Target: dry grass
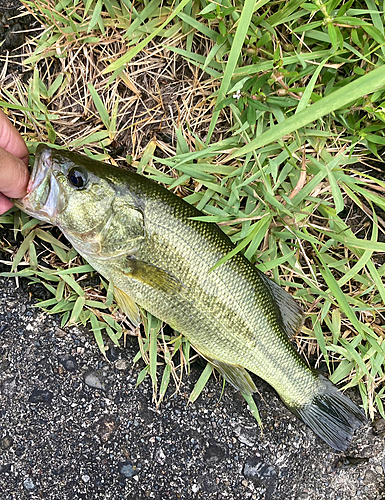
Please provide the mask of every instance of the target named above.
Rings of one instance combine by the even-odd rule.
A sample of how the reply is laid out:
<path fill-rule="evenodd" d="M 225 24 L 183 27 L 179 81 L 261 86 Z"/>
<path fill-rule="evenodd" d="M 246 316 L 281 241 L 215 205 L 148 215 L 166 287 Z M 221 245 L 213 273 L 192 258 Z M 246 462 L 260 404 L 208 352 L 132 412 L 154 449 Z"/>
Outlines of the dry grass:
<path fill-rule="evenodd" d="M 61 84 L 52 96 L 45 96 L 36 82 L 26 81 L 19 72 L 8 74 L 6 64 L 0 79 L 0 99 L 7 102 L 14 102 L 27 108 L 42 105 L 50 117 L 49 121 L 56 134 L 56 143 L 66 147 L 80 147 L 92 143 L 92 137 L 106 128 L 90 92 L 89 85 L 94 87 L 108 116 L 113 118 L 113 122 L 107 136 L 100 141 L 102 146 L 118 150 L 117 160 L 125 161 L 125 155 L 129 154 L 135 162 L 140 160 L 148 143 L 153 140 L 165 156 L 175 155 L 176 151 L 175 129 L 182 126 L 188 143 L 195 143 L 194 134 L 204 142 L 215 103 L 212 98 L 219 86 L 218 82 L 207 77 L 205 73 L 165 47 L 153 41 L 132 60 L 118 76 L 111 81 L 111 75 L 102 73 L 110 64 L 127 50 L 127 43 L 120 28 L 109 27 L 101 40 L 85 44 L 82 37 L 72 41 L 66 32 L 56 41 L 56 53 L 61 57 L 44 59 L 45 54 L 53 52 L 50 46 L 40 53 L 41 60 L 37 77 L 49 90 L 60 77 Z M 46 121 L 36 119 L 36 114 L 9 110 L 9 115 L 22 132 L 30 136 L 31 141 L 48 142 Z M 24 48 L 25 57 L 32 57 L 39 45 L 40 36 L 53 28 L 48 24 L 43 26 L 36 38 L 27 38 Z M 224 113 L 215 133 L 216 141 L 226 136 L 231 125 Z M 183 47 L 187 34 L 178 33 L 167 41 L 168 46 Z M 210 49 L 210 44 L 203 38 L 197 37 L 195 50 L 204 52 Z M 90 149 L 95 153 L 105 153 L 98 144 L 91 144 Z M 36 98 L 34 104 L 29 101 L 34 90 Z M 56 24 L 56 29 L 60 30 L 60 25 Z"/>

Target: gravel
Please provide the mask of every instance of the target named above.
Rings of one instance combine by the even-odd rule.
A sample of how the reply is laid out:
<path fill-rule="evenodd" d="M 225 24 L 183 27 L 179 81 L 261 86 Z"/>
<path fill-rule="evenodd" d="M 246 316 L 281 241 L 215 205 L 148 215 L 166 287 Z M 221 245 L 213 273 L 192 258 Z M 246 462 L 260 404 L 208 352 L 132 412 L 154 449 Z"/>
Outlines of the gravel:
<path fill-rule="evenodd" d="M 227 385 L 221 397 L 221 384 L 213 378 L 195 404 L 188 404 L 188 396 L 201 371 L 199 364 L 194 365 L 179 394 L 169 396 L 157 411 L 153 403 L 151 383 L 147 379 L 136 389 L 136 378 L 142 366 L 132 366 L 132 360 L 138 349 L 133 338 L 126 349 L 113 351 L 112 362 L 105 361 L 88 331 L 75 327 L 61 329 L 58 317 L 45 315 L 30 302 L 26 283 L 21 280 L 21 288 L 15 289 L 13 280 L 0 279 L 0 482 L 1 500 L 46 499 L 58 500 L 167 499 L 351 500 L 384 500 L 385 449 L 384 440 L 385 424 L 383 420 L 360 430 L 351 448 L 344 453 L 336 453 L 320 440 L 284 407 L 274 391 L 262 381 L 257 384 L 263 397 L 255 396 L 265 426 L 262 434 L 239 393 Z M 358 401 L 353 390 L 349 395 Z"/>

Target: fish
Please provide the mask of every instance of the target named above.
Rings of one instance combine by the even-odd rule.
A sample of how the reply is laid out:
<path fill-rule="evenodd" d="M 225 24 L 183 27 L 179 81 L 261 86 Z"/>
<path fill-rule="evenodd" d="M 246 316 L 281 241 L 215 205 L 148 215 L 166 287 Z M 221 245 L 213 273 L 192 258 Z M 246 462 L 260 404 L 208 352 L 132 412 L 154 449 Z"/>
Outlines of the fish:
<path fill-rule="evenodd" d="M 216 263 L 234 249 L 234 244 L 216 224 L 196 220 L 204 214 L 195 207 L 151 179 L 131 171 L 100 162 L 78 153 L 52 148 L 40 143 L 36 150 L 35 161 L 25 197 L 13 200 L 16 206 L 31 216 L 58 227 L 81 256 L 98 272 L 112 284 L 117 304 L 135 326 L 140 324 L 140 307 L 147 311 L 187 338 L 193 347 L 232 385 L 246 395 L 252 395 L 257 389 L 251 373 L 263 379 L 274 388 L 287 408 L 313 430 L 319 437 L 336 450 L 345 450 L 350 444 L 355 430 L 367 422 L 365 414 L 326 378 L 310 367 L 293 346 L 291 339 L 302 329 L 304 312 L 291 295 L 260 271 L 240 252 L 215 268 Z"/>

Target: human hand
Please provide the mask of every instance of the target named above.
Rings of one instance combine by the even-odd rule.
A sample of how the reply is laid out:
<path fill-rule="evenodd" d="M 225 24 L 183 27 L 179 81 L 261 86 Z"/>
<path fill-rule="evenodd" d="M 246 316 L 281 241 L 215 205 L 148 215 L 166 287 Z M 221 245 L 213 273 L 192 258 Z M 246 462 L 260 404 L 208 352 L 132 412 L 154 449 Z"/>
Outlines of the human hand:
<path fill-rule="evenodd" d="M 19 198 L 25 196 L 29 179 L 28 166 L 28 150 L 24 141 L 19 133 L 10 122 L 5 114 L 0 109 L 0 215 L 12 207 L 12 203 L 8 198 Z"/>

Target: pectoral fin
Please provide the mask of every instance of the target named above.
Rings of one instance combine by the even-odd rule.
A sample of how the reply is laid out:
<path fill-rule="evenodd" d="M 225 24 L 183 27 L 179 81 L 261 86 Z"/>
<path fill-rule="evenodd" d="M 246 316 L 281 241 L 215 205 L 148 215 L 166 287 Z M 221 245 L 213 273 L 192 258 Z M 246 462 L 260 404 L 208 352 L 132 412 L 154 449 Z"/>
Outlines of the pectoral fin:
<path fill-rule="evenodd" d="M 177 278 L 167 271 L 146 262 L 138 260 L 134 256 L 125 258 L 122 270 L 124 274 L 153 288 L 170 295 L 174 295 L 179 292 L 184 286 Z"/>
<path fill-rule="evenodd" d="M 304 314 L 301 308 L 289 293 L 288 293 L 281 287 L 261 272 L 259 274 L 267 288 L 268 288 L 280 314 L 282 322 L 282 326 L 289 338 L 291 338 L 300 332 L 302 327 Z"/>
<path fill-rule="evenodd" d="M 124 292 L 115 286 L 114 287 L 114 296 L 119 307 L 122 311 L 129 319 L 134 326 L 138 327 L 141 321 L 139 309 L 137 305 L 131 297 L 130 297 Z"/>

